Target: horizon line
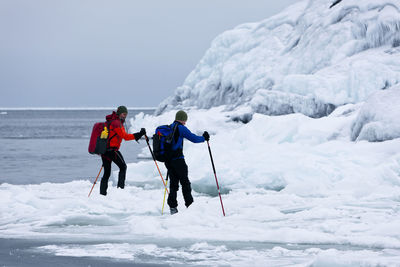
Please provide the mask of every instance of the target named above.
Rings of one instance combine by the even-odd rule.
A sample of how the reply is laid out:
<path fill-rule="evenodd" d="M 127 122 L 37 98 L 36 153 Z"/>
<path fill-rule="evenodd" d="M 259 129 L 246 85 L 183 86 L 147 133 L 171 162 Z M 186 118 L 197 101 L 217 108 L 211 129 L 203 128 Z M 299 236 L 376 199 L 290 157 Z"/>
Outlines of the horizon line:
<path fill-rule="evenodd" d="M 116 107 L 0 107 L 0 110 L 4 111 L 11 110 L 116 110 Z M 129 111 L 130 110 L 136 110 L 134 111 L 141 110 L 154 110 L 158 108 L 156 107 L 127 107 Z"/>

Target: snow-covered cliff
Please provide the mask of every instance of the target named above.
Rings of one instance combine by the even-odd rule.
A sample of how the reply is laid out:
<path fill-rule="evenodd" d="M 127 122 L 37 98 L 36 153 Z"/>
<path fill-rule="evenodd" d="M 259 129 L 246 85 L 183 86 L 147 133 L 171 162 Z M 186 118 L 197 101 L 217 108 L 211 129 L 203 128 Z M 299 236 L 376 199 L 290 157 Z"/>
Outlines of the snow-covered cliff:
<path fill-rule="evenodd" d="M 329 114 L 337 107 L 345 104 L 363 102 L 372 94 L 383 89 L 387 89 L 400 82 L 400 0 L 344 0 L 340 1 L 328 0 L 304 0 L 292 5 L 279 14 L 260 22 L 244 24 L 223 33 L 217 37 L 196 67 L 188 76 L 181 87 L 177 88 L 174 94 L 161 103 L 156 113 L 160 114 L 167 110 L 192 107 L 205 108 L 224 105 L 231 110 L 243 107 L 250 116 L 255 112 L 270 115 L 277 115 L 293 113 L 301 113 L 311 117 L 321 117 Z"/>

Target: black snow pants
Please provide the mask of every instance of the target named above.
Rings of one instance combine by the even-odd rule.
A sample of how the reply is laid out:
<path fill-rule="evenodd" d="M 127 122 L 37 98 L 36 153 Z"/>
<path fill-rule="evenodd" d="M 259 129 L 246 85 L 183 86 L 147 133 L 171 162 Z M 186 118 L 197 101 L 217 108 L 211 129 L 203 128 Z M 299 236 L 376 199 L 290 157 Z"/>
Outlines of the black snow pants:
<path fill-rule="evenodd" d="M 189 207 L 193 202 L 193 198 L 191 194 L 191 184 L 188 178 L 188 167 L 186 164 L 184 158 L 178 159 L 165 162 L 165 165 L 168 170 L 169 175 L 170 179 L 170 188 L 168 200 L 167 202 L 170 208 L 175 208 L 178 206 L 177 199 L 177 192 L 179 188 L 179 182 L 182 187 L 182 192 L 184 199 L 186 207 Z"/>
<path fill-rule="evenodd" d="M 109 178 L 111 174 L 111 165 L 113 161 L 119 168 L 120 169 L 118 179 L 118 183 L 117 187 L 124 189 L 127 166 L 122 155 L 120 151 L 110 150 L 111 151 L 107 151 L 103 156 L 102 154 L 102 160 L 104 169 L 104 173 L 101 181 L 100 188 L 100 194 L 105 195 L 107 194 L 108 182 Z"/>

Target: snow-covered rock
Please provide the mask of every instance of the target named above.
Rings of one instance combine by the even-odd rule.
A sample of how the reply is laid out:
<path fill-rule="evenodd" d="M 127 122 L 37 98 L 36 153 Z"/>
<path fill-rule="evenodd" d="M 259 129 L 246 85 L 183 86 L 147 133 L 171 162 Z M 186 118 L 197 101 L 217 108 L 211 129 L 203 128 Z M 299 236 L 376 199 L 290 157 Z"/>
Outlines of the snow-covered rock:
<path fill-rule="evenodd" d="M 279 14 L 260 22 L 243 24 L 218 36 L 196 67 L 188 76 L 181 87 L 177 88 L 173 96 L 169 97 L 160 104 L 156 114 L 160 114 L 167 110 L 190 107 L 205 108 L 224 105 L 231 111 L 239 107 L 250 108 L 250 115 L 257 112 L 269 115 L 279 115 L 299 112 L 311 117 L 320 117 L 328 115 L 338 106 L 346 104 L 363 102 L 373 93 L 382 89 L 386 89 L 400 82 L 400 68 L 398 64 L 400 57 L 400 0 L 345 0 L 341 1 L 325 0 L 304 0 L 292 5 Z"/>

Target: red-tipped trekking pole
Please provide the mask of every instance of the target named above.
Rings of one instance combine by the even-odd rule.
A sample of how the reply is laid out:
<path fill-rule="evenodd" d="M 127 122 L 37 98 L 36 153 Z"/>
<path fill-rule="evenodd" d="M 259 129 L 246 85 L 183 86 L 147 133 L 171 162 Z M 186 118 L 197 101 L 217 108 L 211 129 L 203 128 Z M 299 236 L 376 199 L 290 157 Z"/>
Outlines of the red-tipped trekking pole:
<path fill-rule="evenodd" d="M 157 168 L 163 183 L 166 191 L 169 195 L 169 192 L 167 188 L 167 186 L 164 180 L 160 170 L 157 163 L 154 155 L 149 143 L 149 140 L 146 134 L 145 133 L 145 138 L 150 151 L 153 159 Z"/>
<path fill-rule="evenodd" d="M 220 190 L 216 174 L 216 172 L 213 159 L 209 143 L 209 141 L 207 141 L 208 148 L 211 161 L 215 177 L 217 187 L 220 200 L 223 214 L 225 217 L 225 213 L 223 204 L 220 192 Z"/>
<path fill-rule="evenodd" d="M 103 168 L 103 166 L 101 166 L 101 168 L 96 178 L 90 191 L 88 195 L 89 198 L 94 187 L 101 172 Z"/>

